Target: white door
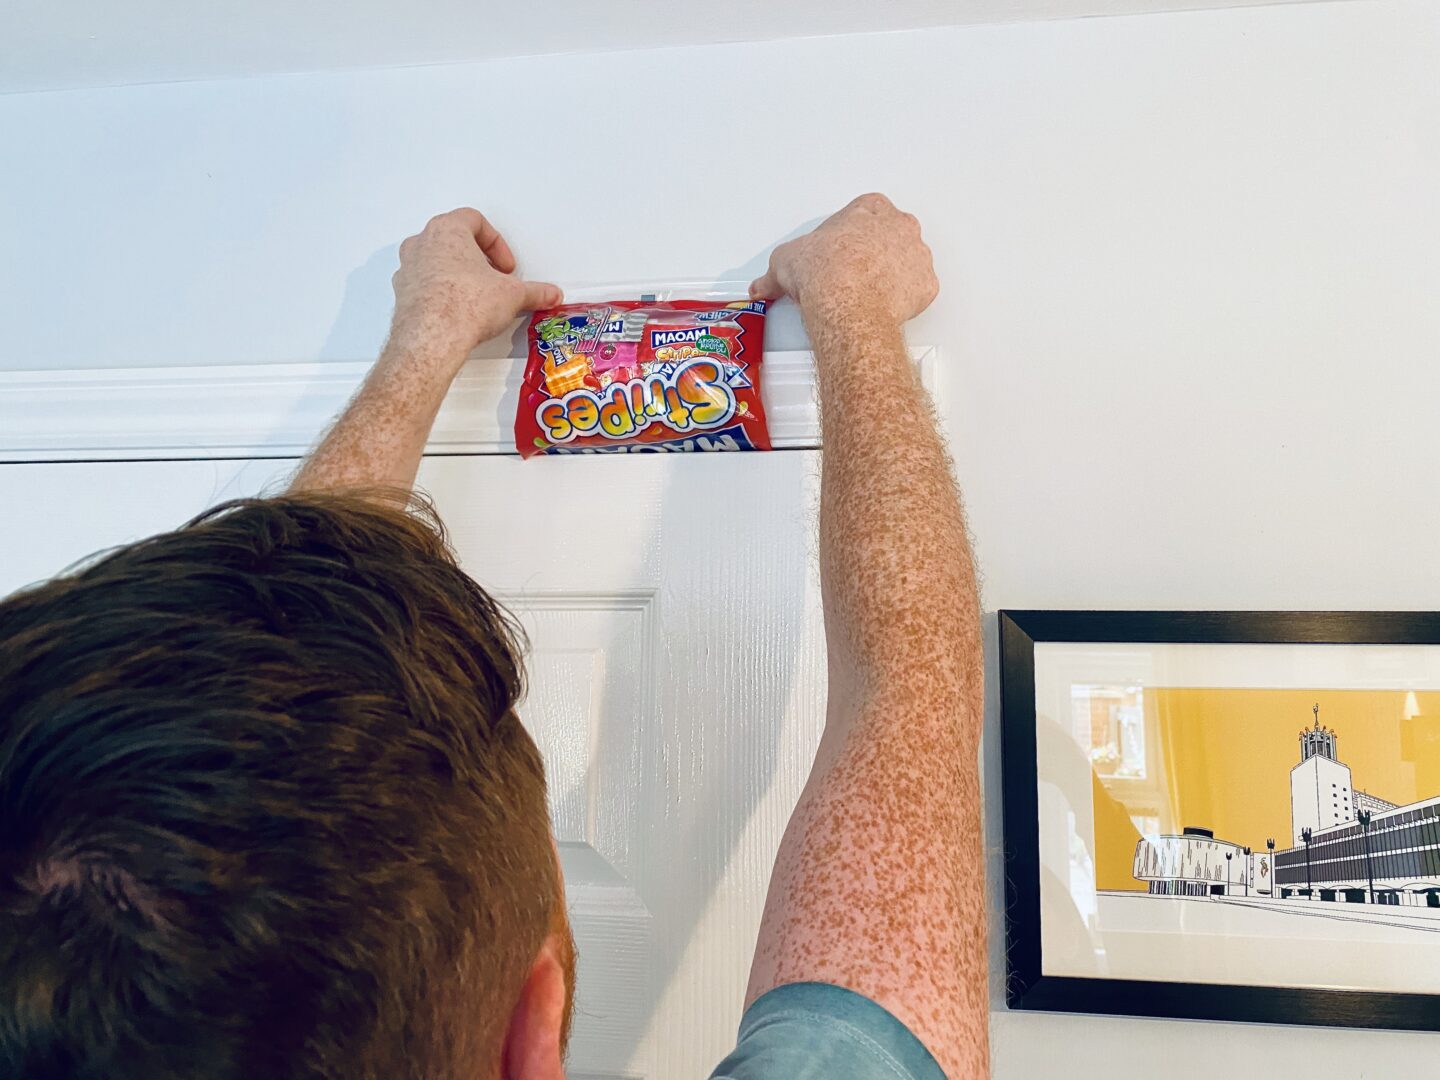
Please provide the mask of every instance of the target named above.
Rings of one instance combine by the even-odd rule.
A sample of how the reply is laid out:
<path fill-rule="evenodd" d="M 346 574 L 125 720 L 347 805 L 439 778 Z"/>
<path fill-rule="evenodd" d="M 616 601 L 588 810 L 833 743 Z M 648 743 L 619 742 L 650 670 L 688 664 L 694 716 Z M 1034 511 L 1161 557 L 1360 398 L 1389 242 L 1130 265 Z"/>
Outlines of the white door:
<path fill-rule="evenodd" d="M 804 781 L 823 716 L 824 656 L 813 531 L 819 461 L 812 450 L 768 454 L 611 456 L 530 461 L 494 456 L 431 457 L 424 464 L 419 483 L 434 495 L 466 570 L 519 613 L 531 637 L 530 690 L 522 715 L 544 751 L 579 955 L 579 986 L 571 1061 L 571 1080 L 702 1077 L 732 1045 L 769 872 L 788 814 Z M 89 551 L 173 526 L 218 499 L 255 492 L 294 466 L 292 461 L 0 464 L 0 496 L 14 510 L 0 562 L 0 593 L 50 573 Z"/>

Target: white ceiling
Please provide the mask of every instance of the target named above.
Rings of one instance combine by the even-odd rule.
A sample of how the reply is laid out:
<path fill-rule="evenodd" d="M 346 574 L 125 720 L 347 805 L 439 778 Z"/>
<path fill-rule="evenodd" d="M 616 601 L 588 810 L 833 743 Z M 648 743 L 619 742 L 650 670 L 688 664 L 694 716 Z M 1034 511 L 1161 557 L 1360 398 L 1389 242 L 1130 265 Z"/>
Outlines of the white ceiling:
<path fill-rule="evenodd" d="M 530 0 L 506 3 L 478 0 L 172 0 L 9 0 L 0 7 L 0 93 L 469 61 L 510 57 L 908 29 L 938 26 L 1302 2 L 1306 0 L 725 0 Z"/>

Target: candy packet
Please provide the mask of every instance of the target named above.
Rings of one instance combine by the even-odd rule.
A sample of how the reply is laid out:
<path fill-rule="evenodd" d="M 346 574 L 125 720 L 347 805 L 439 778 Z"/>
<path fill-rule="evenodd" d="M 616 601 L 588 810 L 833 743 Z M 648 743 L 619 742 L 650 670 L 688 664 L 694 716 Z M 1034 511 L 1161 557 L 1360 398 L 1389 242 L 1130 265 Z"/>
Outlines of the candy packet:
<path fill-rule="evenodd" d="M 649 293 L 632 300 L 577 301 L 534 313 L 529 327 L 529 350 L 515 423 L 516 448 L 521 455 L 627 452 L 767 450 L 771 448 L 759 387 L 766 303 L 741 299 L 678 299 L 674 288 L 666 293 Z"/>

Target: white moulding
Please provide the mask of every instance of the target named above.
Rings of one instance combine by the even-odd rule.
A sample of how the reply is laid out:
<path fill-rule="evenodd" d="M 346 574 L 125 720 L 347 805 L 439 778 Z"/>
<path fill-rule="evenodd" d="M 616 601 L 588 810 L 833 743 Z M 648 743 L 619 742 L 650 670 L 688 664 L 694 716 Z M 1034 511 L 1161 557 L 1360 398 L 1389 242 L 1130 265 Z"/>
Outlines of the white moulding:
<path fill-rule="evenodd" d="M 293 457 L 303 454 L 345 405 L 370 368 L 369 362 L 308 363 L 0 372 L 0 462 Z M 513 425 L 524 361 L 517 359 L 469 361 L 455 381 L 437 418 L 425 452 L 436 454 L 514 455 Z M 804 350 L 767 353 L 760 380 L 773 445 L 778 449 L 808 449 L 821 444 L 813 356 Z M 935 392 L 935 349 L 911 348 L 925 385 Z"/>

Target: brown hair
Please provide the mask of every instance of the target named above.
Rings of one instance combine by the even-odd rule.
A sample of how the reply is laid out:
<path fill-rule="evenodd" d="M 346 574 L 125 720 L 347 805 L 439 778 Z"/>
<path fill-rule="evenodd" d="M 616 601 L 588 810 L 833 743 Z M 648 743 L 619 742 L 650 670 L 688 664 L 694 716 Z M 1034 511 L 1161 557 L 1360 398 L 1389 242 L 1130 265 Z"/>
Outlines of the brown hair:
<path fill-rule="evenodd" d="M 516 631 L 500 606 L 460 570 L 428 505 L 405 509 L 359 493 L 236 501 L 0 602 L 0 1075 L 163 1079 L 171 1077 L 452 1077 L 490 1063 L 558 902 L 559 881 L 547 823 L 542 760 L 513 710 L 523 685 Z"/>

